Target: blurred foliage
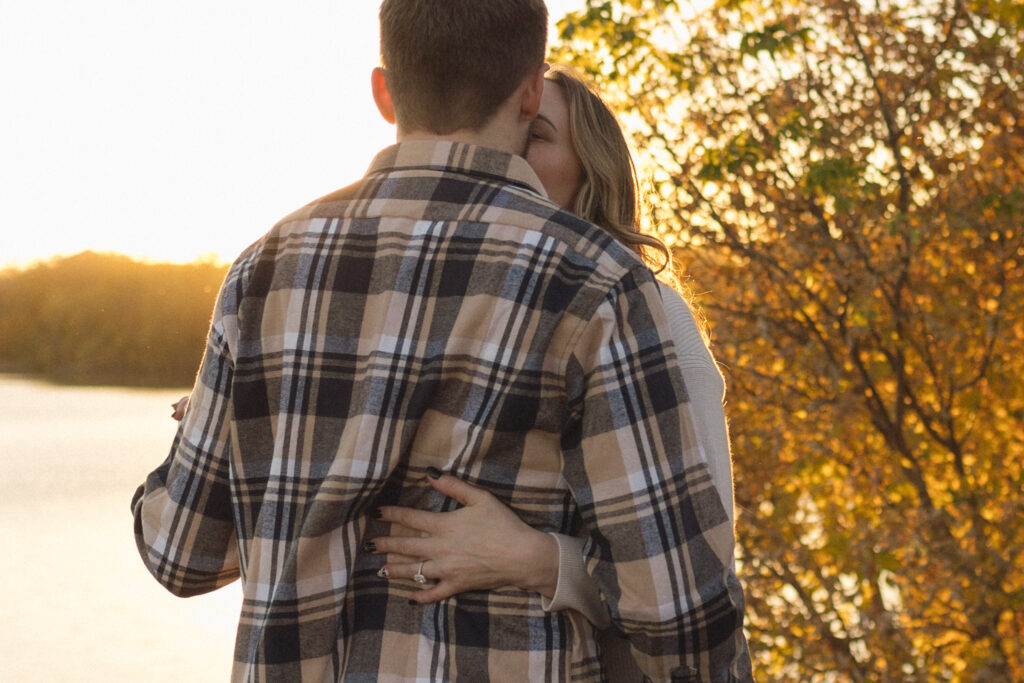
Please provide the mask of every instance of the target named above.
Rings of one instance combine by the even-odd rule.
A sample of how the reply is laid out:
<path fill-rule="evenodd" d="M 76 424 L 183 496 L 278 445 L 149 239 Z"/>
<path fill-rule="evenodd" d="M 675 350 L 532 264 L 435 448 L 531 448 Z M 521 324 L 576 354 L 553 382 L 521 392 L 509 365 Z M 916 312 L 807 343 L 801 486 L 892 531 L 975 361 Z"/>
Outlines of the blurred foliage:
<path fill-rule="evenodd" d="M 748 595 L 748 630 L 756 671 L 762 680 L 835 681 L 1024 681 L 1024 166 L 1024 5 L 1010 0 L 722 0 L 700 7 L 672 0 L 591 0 L 560 22 L 561 43 L 551 60 L 574 63 L 593 78 L 622 116 L 650 180 L 651 223 L 669 241 L 713 328 L 713 349 L 726 370 L 736 475 L 741 572 Z"/>
<path fill-rule="evenodd" d="M 71 257 L 55 259 L 24 270 L 8 269 L 0 272 L 0 370 L 32 374 L 70 383 L 186 387 L 192 385 L 203 351 L 216 295 L 227 267 L 206 262 L 183 265 L 141 263 L 119 255 L 84 252 Z"/>

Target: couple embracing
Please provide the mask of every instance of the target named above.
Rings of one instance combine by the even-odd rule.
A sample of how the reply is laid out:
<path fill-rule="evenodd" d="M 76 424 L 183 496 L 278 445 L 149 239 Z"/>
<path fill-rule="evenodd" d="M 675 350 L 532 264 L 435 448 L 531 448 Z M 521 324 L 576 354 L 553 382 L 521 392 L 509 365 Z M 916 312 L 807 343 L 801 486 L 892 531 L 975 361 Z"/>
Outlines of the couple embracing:
<path fill-rule="evenodd" d="M 656 279 L 648 263 L 669 260 L 664 246 L 638 232 L 636 180 L 621 130 L 598 96 L 571 73 L 544 65 L 548 13 L 541 0 L 385 0 L 380 9 L 382 66 L 372 73 L 372 94 L 384 118 L 397 124 L 398 144 L 379 153 L 362 181 L 315 201 L 284 219 L 235 260 L 221 289 L 198 378 L 168 459 L 145 480 L 132 502 L 138 548 L 150 572 L 175 595 L 199 595 L 241 578 L 243 595 L 232 678 L 241 681 L 447 681 L 750 680 L 750 663 L 742 631 L 743 597 L 733 569 L 732 496 L 720 377 L 684 301 Z"/>

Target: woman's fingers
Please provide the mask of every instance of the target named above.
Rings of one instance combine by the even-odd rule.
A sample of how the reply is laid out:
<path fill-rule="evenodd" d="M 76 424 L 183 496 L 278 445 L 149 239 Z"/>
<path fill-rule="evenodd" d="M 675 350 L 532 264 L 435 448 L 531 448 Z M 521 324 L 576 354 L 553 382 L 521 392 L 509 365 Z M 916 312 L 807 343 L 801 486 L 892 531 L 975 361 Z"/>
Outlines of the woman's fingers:
<path fill-rule="evenodd" d="M 442 581 L 430 588 L 416 592 L 411 595 L 410 600 L 422 604 L 434 603 L 452 596 L 464 590 L 450 583 Z"/>
<path fill-rule="evenodd" d="M 429 558 L 434 556 L 437 551 L 435 540 L 428 537 L 400 536 L 386 536 L 372 539 L 366 546 L 366 550 L 371 553 L 380 554 L 397 555 L 415 558 Z"/>
<path fill-rule="evenodd" d="M 421 574 L 424 580 L 422 584 L 423 588 L 413 593 L 409 599 L 420 604 L 434 603 L 452 596 L 467 589 L 456 582 L 450 581 L 438 575 L 441 569 L 437 563 L 427 560 L 420 563 L 419 561 L 409 562 L 392 561 L 385 565 L 378 573 L 381 578 L 392 580 L 400 580 L 420 582 L 416 580 L 416 575 Z"/>
<path fill-rule="evenodd" d="M 491 500 L 496 500 L 492 494 L 481 488 L 468 483 L 458 478 L 448 474 L 442 474 L 436 478 L 428 474 L 428 481 L 434 489 L 468 507 L 487 503 Z"/>
<path fill-rule="evenodd" d="M 441 578 L 438 574 L 436 566 L 432 567 L 433 562 L 429 560 L 415 561 L 390 561 L 382 568 L 387 571 L 385 576 L 382 569 L 380 575 L 391 580 L 400 579 L 416 581 L 416 576 L 421 575 L 424 580 L 421 585 L 432 585 Z"/>
<path fill-rule="evenodd" d="M 178 421 L 182 420 L 187 409 L 190 396 L 184 396 L 175 403 L 171 404 L 173 409 L 172 418 Z"/>
<path fill-rule="evenodd" d="M 431 487 L 444 495 L 461 503 L 460 510 L 438 513 L 395 506 L 381 507 L 378 519 L 391 524 L 390 535 L 371 539 L 367 551 L 389 554 L 381 578 L 411 580 L 416 573 L 420 561 L 424 562 L 423 576 L 428 579 L 415 601 L 423 603 L 433 602 L 467 590 L 487 590 L 502 586 L 516 586 L 552 597 L 558 574 L 558 546 L 553 537 L 522 522 L 513 511 L 487 491 L 434 469 L 427 471 Z"/>
<path fill-rule="evenodd" d="M 405 507 L 391 506 L 381 506 L 379 510 L 379 519 L 384 522 L 400 525 L 420 532 L 424 532 L 433 535 L 443 521 L 445 513 L 437 513 Z"/>
<path fill-rule="evenodd" d="M 392 563 L 408 564 L 409 563 L 416 564 L 421 558 L 414 556 L 410 556 L 393 553 L 387 555 L 388 561 Z"/>

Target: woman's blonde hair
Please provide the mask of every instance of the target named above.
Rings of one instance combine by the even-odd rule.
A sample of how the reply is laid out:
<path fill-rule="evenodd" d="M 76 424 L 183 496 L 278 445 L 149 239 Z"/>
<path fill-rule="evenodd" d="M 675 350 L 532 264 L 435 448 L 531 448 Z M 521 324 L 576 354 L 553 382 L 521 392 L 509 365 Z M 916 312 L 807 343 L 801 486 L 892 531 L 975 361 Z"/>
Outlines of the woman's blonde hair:
<path fill-rule="evenodd" d="M 583 169 L 583 181 L 570 210 L 605 230 L 622 243 L 639 254 L 656 273 L 670 276 L 672 259 L 668 248 L 660 239 L 640 232 L 641 199 L 635 166 L 618 120 L 597 92 L 575 69 L 557 64 L 547 72 L 546 78 L 560 87 L 567 100 L 571 143 Z"/>

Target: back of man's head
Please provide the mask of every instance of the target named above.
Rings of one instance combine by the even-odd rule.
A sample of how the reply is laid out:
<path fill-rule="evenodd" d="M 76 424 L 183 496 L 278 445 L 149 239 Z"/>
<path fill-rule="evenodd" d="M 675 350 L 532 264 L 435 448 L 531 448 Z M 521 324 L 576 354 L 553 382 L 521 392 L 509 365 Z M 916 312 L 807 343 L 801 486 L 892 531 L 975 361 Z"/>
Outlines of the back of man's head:
<path fill-rule="evenodd" d="M 380 9 L 381 59 L 399 127 L 405 131 L 444 135 L 459 130 L 479 131 L 530 73 L 542 64 L 545 56 L 547 32 L 547 10 L 543 0 L 384 0 Z"/>

